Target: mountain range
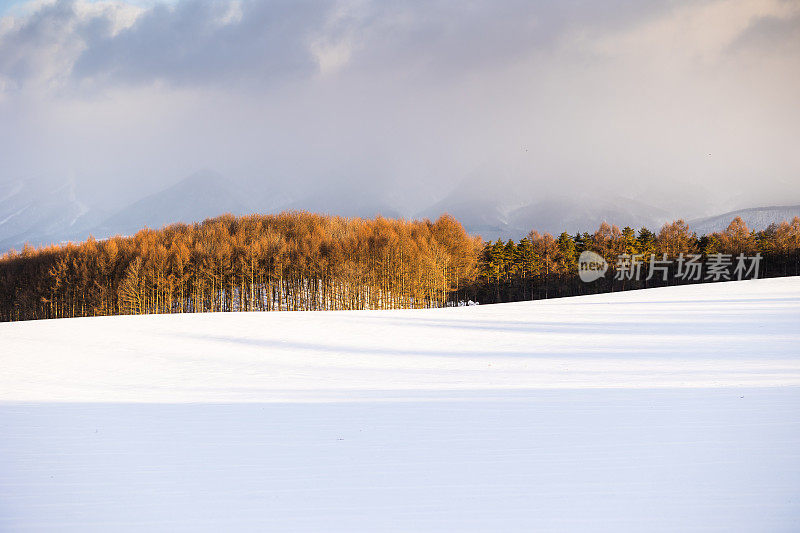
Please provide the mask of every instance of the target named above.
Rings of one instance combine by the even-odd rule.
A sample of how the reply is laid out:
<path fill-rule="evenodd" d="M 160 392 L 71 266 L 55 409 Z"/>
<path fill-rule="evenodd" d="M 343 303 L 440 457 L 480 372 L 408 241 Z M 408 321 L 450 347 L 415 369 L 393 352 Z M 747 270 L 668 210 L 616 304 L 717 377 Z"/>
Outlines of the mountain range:
<path fill-rule="evenodd" d="M 708 234 L 718 231 L 723 231 L 735 217 L 741 217 L 749 229 L 759 231 L 766 229 L 771 223 L 779 223 L 785 220 L 791 222 L 794 217 L 800 217 L 800 204 L 791 206 L 775 206 L 750 208 L 727 212 L 722 214 L 688 221 L 689 228 L 699 235 Z"/>
<path fill-rule="evenodd" d="M 365 183 L 348 186 L 317 187 L 308 193 L 299 195 L 263 181 L 247 183 L 229 180 L 215 172 L 203 171 L 191 175 L 174 184 L 120 208 L 108 210 L 80 200 L 73 181 L 30 179 L 0 183 L 0 253 L 12 248 L 20 249 L 25 242 L 35 245 L 85 240 L 90 234 L 97 238 L 104 238 L 118 234 L 131 235 L 144 227 L 159 228 L 174 222 L 195 222 L 223 214 L 274 213 L 286 210 L 303 210 L 350 217 L 370 217 L 377 216 L 434 219 L 446 212 L 455 216 L 471 234 L 481 235 L 486 240 L 520 238 L 532 229 L 553 234 L 593 231 L 605 220 L 621 226 L 646 227 L 655 230 L 672 218 L 667 211 L 641 202 L 617 196 L 603 197 L 589 195 L 551 196 L 516 203 L 486 191 L 467 186 L 457 186 L 447 195 L 423 209 L 410 213 L 395 206 L 391 198 Z M 772 223 L 800 216 L 800 205 L 750 208 L 692 220 L 687 223 L 699 235 L 724 230 L 734 217 L 741 216 L 751 229 L 760 230 Z"/>
<path fill-rule="evenodd" d="M 0 252 L 13 247 L 21 247 L 26 241 L 34 245 L 60 241 L 72 238 L 81 240 L 86 238 L 88 230 L 98 224 L 106 216 L 101 210 L 92 208 L 78 199 L 73 181 L 56 182 L 45 180 L 29 179 L 0 183 Z"/>

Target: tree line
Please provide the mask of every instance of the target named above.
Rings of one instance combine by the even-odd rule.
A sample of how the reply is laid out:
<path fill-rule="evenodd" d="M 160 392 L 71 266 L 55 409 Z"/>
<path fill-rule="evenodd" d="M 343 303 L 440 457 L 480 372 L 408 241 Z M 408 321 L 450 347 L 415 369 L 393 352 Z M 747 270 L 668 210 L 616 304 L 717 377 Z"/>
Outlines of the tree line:
<path fill-rule="evenodd" d="M 722 256 L 733 264 L 738 256 L 760 256 L 758 277 L 772 277 L 800 275 L 800 218 L 772 225 L 760 232 L 750 231 L 741 217 L 736 217 L 724 231 L 698 237 L 682 219 L 663 225 L 657 234 L 643 227 L 637 232 L 628 226 L 622 229 L 604 222 L 596 232 L 571 235 L 565 232 L 556 237 L 534 231 L 519 241 L 498 241 L 485 244 L 478 259 L 477 278 L 472 284 L 469 296 L 482 304 L 568 296 L 698 282 L 710 281 L 704 276 L 697 280 L 681 280 L 677 273 L 682 256 L 696 256 L 700 262 Z M 578 260 L 583 251 L 592 251 L 602 256 L 609 266 L 609 274 L 591 283 L 585 283 L 578 277 Z M 644 275 L 634 279 L 618 275 L 619 257 L 635 257 L 646 264 L 651 258 L 664 265 L 662 273 L 649 279 Z M 716 281 L 736 278 L 714 276 Z"/>
<path fill-rule="evenodd" d="M 698 238 L 681 219 L 664 225 L 658 233 L 603 224 L 595 233 L 548 235 L 533 231 L 521 240 L 486 242 L 468 235 L 459 222 L 446 214 L 434 222 L 385 219 L 351 219 L 291 211 L 277 215 L 223 216 L 194 224 L 176 224 L 157 230 L 145 229 L 132 236 L 36 248 L 25 246 L 21 252 L 11 251 L 0 257 L 0 317 L 2 321 L 108 315 L 238 311 L 386 309 L 440 307 L 468 302 L 493 303 L 578 295 L 708 280 L 681 281 L 676 275 L 677 262 L 668 263 L 663 276 L 631 280 L 619 275 L 619 257 L 673 259 L 688 254 L 705 259 L 720 254 L 762 256 L 760 277 L 800 275 L 800 217 L 755 233 L 738 217 L 724 231 Z M 608 262 L 610 274 L 589 284 L 578 277 L 578 260 L 583 251 L 594 251 Z"/>
<path fill-rule="evenodd" d="M 425 221 L 347 219 L 297 212 L 268 216 L 255 215 L 238 218 L 229 214 L 192 225 L 176 224 L 157 230 L 145 229 L 130 237 L 115 237 L 100 241 L 90 238 L 83 243 L 35 248 L 27 246 L 19 253 L 11 251 L 0 258 L 0 317 L 3 321 L 107 315 L 237 311 L 388 309 L 444 306 L 474 275 L 479 240 L 468 236 L 461 225 L 450 216 L 443 216 L 435 222 Z"/>

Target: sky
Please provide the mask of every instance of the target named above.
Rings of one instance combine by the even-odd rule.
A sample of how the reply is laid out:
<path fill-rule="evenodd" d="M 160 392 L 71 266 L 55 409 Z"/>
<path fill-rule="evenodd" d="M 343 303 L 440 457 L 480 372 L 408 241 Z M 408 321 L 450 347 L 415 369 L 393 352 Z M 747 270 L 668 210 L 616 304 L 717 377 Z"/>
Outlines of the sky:
<path fill-rule="evenodd" d="M 0 180 L 73 179 L 88 202 L 124 204 L 207 168 L 231 178 L 260 181 L 297 196 L 316 190 L 368 186 L 380 191 L 410 214 L 461 188 L 483 194 L 490 190 L 508 204 L 567 194 L 615 194 L 681 213 L 708 214 L 739 207 L 800 203 L 800 1 L 771 0 L 613 1 L 333 1 L 46 1 L 0 1 Z"/>

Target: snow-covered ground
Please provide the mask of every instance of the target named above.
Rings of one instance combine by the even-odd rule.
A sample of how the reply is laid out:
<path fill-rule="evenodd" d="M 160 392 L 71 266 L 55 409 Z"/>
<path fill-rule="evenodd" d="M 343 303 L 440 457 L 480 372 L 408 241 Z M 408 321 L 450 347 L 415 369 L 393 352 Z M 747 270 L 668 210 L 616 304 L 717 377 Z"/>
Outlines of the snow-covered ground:
<path fill-rule="evenodd" d="M 0 324 L 0 531 L 693 531 L 800 531 L 800 277 L 661 289 L 538 302 L 419 311 L 218 314 L 96 318 Z"/>

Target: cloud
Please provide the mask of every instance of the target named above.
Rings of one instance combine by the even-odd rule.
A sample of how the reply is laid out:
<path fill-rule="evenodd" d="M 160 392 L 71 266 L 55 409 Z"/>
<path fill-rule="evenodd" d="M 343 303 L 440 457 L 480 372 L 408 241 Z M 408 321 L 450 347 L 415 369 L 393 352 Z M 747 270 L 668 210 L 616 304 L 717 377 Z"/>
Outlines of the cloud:
<path fill-rule="evenodd" d="M 649 203 L 730 207 L 726 202 L 795 202 L 800 163 L 794 140 L 800 137 L 800 3 L 777 0 L 628 1 L 448 0 L 385 2 L 374 0 L 187 0 L 137 3 L 57 0 L 31 3 L 0 19 L 0 143 L 9 155 L 0 160 L 0 174 L 71 173 L 86 191 L 103 186 L 132 198 L 203 167 L 278 182 L 295 193 L 367 182 L 408 206 L 407 213 L 433 203 L 464 179 L 505 191 L 509 203 L 546 195 L 555 189 L 620 191 Z"/>
<path fill-rule="evenodd" d="M 100 35 L 112 38 L 133 24 L 144 10 L 136 6 L 122 2 L 35 2 L 19 15 L 10 15 L 0 19 L 0 82 L 6 90 L 34 87 L 50 89 L 62 86 L 70 81 L 75 63 L 86 50 L 90 41 Z"/>
<path fill-rule="evenodd" d="M 243 79 L 265 81 L 310 75 L 315 67 L 306 40 L 311 30 L 319 25 L 325 9 L 311 9 L 292 2 L 258 3 L 254 2 L 240 3 L 194 1 L 179 3 L 173 6 L 158 5 L 140 16 L 131 27 L 116 35 L 99 34 L 87 42 L 87 47 L 74 64 L 73 76 L 78 79 L 99 79 L 114 83 L 144 84 L 159 81 L 180 85 L 199 83 L 239 82 Z"/>
<path fill-rule="evenodd" d="M 181 85 L 250 79 L 261 81 L 311 74 L 316 67 L 308 41 L 313 30 L 321 25 L 329 5 L 318 3 L 314 5 L 291 2 L 271 2 L 183 1 L 173 4 L 158 3 L 148 8 L 121 2 L 58 1 L 31 6 L 20 15 L 5 16 L 0 25 L 0 76 L 6 89 L 57 89 L 82 85 L 93 88 L 111 85 L 146 85 L 158 82 Z"/>
<path fill-rule="evenodd" d="M 730 44 L 729 51 L 735 53 L 739 51 L 756 51 L 763 52 L 767 50 L 778 50 L 787 57 L 796 57 L 800 48 L 800 3 L 792 5 L 793 9 L 787 9 L 785 14 L 764 15 L 759 17 L 750 23 Z"/>
<path fill-rule="evenodd" d="M 302 2 L 287 0 L 183 0 L 146 6 L 118 1 L 57 0 L 50 2 L 32 2 L 17 14 L 4 17 L 0 26 L 0 74 L 8 85 L 19 88 L 32 83 L 54 88 L 67 84 L 104 85 L 165 83 L 179 85 L 253 82 L 257 84 L 334 72 L 349 64 L 367 71 L 387 69 L 454 73 L 501 65 L 528 55 L 534 49 L 551 45 L 571 26 L 593 21 L 607 10 L 570 1 L 557 4 L 516 0 L 499 3 L 482 0 L 466 3 L 447 1 L 387 3 L 363 0 L 318 0 Z"/>
<path fill-rule="evenodd" d="M 746 33 L 766 21 L 785 21 L 791 25 L 797 22 L 791 22 L 800 12 L 800 3 L 782 0 L 715 0 L 677 7 L 664 15 L 625 31 L 599 38 L 596 48 L 606 55 L 616 57 L 635 54 L 661 66 L 694 61 L 712 63 Z"/>

